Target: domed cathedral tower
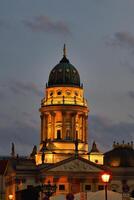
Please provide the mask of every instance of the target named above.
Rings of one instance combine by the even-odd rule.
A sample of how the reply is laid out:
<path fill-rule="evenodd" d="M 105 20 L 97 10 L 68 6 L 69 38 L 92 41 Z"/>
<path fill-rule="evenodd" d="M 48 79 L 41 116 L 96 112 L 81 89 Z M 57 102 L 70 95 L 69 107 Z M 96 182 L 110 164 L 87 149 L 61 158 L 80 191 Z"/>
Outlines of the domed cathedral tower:
<path fill-rule="evenodd" d="M 84 93 L 83 86 L 80 82 L 80 78 L 79 74 L 77 70 L 69 61 L 66 56 L 66 48 L 64 44 L 63 53 L 63 57 L 59 63 L 54 67 L 50 73 L 48 82 L 46 85 L 45 93 L 45 97 L 42 99 L 40 111 L 41 115 L 41 135 L 39 151 L 36 156 L 36 164 L 47 163 L 55 163 L 70 157 L 76 153 L 84 158 L 88 159 L 88 146 L 87 142 L 88 138 L 88 134 L 87 130 L 88 124 L 88 111 L 87 102 L 84 97 Z"/>

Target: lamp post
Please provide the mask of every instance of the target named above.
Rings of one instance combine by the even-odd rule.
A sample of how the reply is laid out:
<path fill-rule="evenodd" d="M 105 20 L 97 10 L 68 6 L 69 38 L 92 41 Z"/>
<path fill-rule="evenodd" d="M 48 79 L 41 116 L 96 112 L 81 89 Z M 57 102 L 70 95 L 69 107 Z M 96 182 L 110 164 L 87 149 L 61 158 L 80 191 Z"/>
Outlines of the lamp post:
<path fill-rule="evenodd" d="M 13 200 L 13 195 L 11 194 L 9 194 L 8 198 L 10 199 L 8 200 Z"/>
<path fill-rule="evenodd" d="M 43 184 L 40 186 L 39 187 L 39 191 L 40 191 L 45 194 L 45 196 L 43 200 L 49 200 L 49 199 L 53 194 L 54 193 L 56 192 L 56 188 L 57 188 L 56 184 L 53 184 L 53 186 L 50 182 L 49 180 L 47 184 Z"/>
<path fill-rule="evenodd" d="M 108 183 L 110 179 L 111 175 L 107 172 L 104 172 L 101 176 L 102 180 L 105 184 L 105 200 L 107 200 L 107 189 Z"/>

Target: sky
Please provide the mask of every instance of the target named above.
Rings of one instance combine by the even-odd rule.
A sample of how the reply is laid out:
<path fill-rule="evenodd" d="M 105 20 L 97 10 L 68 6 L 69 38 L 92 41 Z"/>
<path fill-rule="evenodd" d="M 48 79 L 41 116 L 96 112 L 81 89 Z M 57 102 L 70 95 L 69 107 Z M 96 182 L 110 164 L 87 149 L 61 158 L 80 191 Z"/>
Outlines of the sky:
<path fill-rule="evenodd" d="M 127 143 L 134 140 L 134 0 L 72 0 L 43 0 L 11 0 L 0 0 L 0 155 L 10 155 L 11 149 L 11 143 L 14 142 L 16 151 L 19 155 L 28 155 L 32 152 L 33 145 L 39 145 L 40 139 L 40 113 L 39 115 L 40 102 L 44 95 L 45 85 L 48 80 L 49 73 L 56 64 L 61 60 L 63 53 L 63 44 L 66 43 L 67 51 L 67 56 L 70 61 L 77 69 L 80 75 L 81 81 L 84 85 L 85 92 L 85 96 L 88 101 L 88 105 L 90 109 L 89 116 L 89 151 L 91 148 L 91 143 L 95 140 L 98 145 L 99 149 L 103 152 L 110 150 L 114 141 L 122 143 L 123 139 Z"/>

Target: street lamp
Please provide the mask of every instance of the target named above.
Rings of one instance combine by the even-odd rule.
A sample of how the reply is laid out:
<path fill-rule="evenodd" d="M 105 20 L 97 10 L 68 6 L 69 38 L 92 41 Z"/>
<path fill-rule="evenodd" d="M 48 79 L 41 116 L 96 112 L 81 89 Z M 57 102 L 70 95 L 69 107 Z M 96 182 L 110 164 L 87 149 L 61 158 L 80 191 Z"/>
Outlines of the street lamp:
<path fill-rule="evenodd" d="M 105 200 L 107 200 L 107 189 L 108 183 L 111 177 L 110 173 L 106 172 L 104 172 L 101 176 L 102 180 L 105 184 Z"/>
<path fill-rule="evenodd" d="M 13 200 L 13 195 L 11 194 L 9 194 L 8 198 L 10 199 L 8 200 Z"/>
<path fill-rule="evenodd" d="M 56 192 L 56 188 L 57 188 L 56 184 L 52 184 L 54 185 L 50 184 L 50 182 L 49 180 L 47 184 L 42 184 L 40 188 L 41 188 L 41 190 L 45 195 L 45 196 L 44 200 L 49 200 L 49 199 L 53 194 L 54 193 Z"/>

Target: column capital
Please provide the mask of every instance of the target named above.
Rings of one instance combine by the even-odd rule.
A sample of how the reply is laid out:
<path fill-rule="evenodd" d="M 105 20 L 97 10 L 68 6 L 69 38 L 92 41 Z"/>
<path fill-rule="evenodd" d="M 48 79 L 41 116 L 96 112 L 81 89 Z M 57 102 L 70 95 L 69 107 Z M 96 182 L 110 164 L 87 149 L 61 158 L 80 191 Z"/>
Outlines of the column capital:
<path fill-rule="evenodd" d="M 62 115 L 65 116 L 66 115 L 66 111 L 62 111 Z"/>
<path fill-rule="evenodd" d="M 56 113 L 54 111 L 50 111 L 50 115 L 54 117 L 55 117 Z"/>
<path fill-rule="evenodd" d="M 75 117 L 77 114 L 77 112 L 74 112 L 70 114 L 72 115 L 70 116 Z"/>

